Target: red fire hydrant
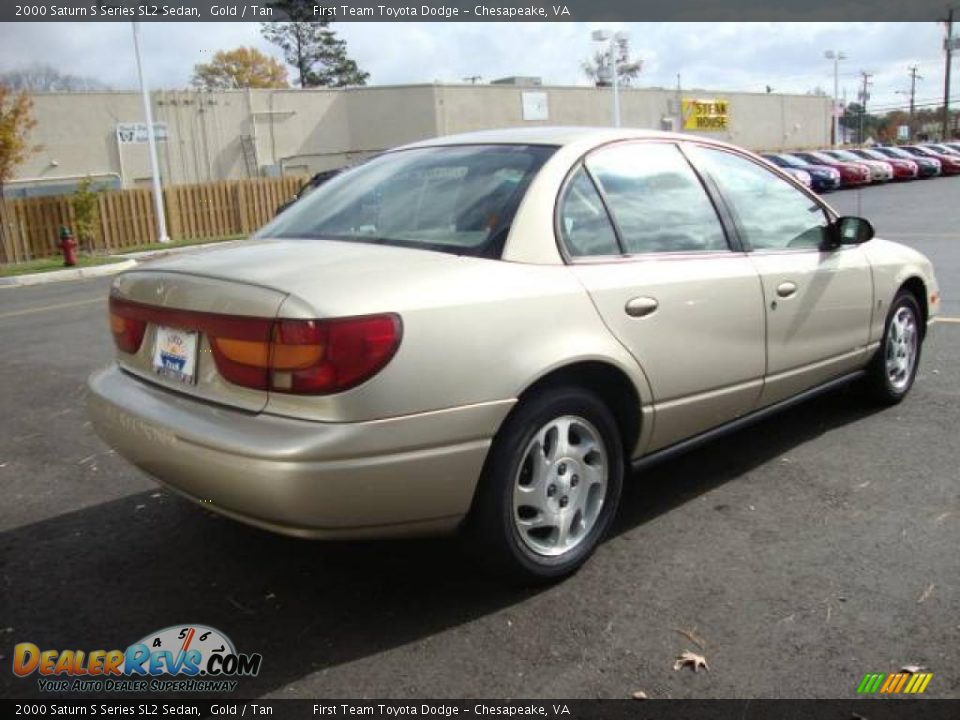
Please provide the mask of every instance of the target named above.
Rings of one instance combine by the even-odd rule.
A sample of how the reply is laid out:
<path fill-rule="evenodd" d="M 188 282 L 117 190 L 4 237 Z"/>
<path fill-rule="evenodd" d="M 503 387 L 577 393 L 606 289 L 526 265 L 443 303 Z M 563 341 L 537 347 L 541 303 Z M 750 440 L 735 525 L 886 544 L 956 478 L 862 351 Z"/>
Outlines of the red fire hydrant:
<path fill-rule="evenodd" d="M 59 246 L 63 254 L 65 266 L 75 266 L 77 262 L 77 255 L 76 253 L 77 243 L 71 232 L 66 226 L 62 226 L 60 230 L 60 235 Z"/>

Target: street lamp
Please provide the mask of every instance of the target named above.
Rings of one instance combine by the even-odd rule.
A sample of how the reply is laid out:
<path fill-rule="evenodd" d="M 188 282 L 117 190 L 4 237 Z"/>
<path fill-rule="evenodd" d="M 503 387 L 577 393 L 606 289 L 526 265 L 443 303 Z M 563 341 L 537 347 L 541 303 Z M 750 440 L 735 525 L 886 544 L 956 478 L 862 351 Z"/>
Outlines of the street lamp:
<path fill-rule="evenodd" d="M 834 70 L 834 80 L 833 103 L 832 113 L 833 115 L 833 133 L 834 147 L 840 146 L 839 117 L 839 62 L 848 58 L 842 51 L 837 51 L 829 50 L 824 52 L 824 57 L 829 60 L 833 60 Z"/>
<path fill-rule="evenodd" d="M 626 54 L 628 35 L 623 32 L 612 33 L 604 30 L 597 30 L 592 33 L 592 39 L 596 42 L 608 42 L 608 64 L 612 78 L 611 80 L 613 96 L 613 127 L 620 127 L 620 116 L 618 70 L 618 54 Z"/>

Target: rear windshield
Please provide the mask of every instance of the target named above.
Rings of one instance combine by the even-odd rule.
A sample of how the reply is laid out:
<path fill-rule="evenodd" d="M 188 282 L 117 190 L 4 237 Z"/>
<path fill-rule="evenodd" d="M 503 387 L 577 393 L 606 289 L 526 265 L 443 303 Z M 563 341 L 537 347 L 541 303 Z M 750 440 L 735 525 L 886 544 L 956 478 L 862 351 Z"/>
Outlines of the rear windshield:
<path fill-rule="evenodd" d="M 381 155 L 332 179 L 291 206 L 260 231 L 257 237 L 328 239 L 413 247 L 468 255 L 498 257 L 517 208 L 532 178 L 557 148 L 544 146 L 498 145 L 444 146 L 397 151 Z"/>

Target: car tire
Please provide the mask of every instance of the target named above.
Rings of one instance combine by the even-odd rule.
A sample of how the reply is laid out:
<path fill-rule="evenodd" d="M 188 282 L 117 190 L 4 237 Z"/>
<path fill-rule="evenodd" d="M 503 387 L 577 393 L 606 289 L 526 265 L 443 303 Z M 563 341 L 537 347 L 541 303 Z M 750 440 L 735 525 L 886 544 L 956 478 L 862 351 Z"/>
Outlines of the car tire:
<path fill-rule="evenodd" d="M 902 289 L 895 298 L 887 317 L 881 344 L 868 369 L 868 386 L 871 396 L 880 403 L 890 405 L 898 403 L 906 396 L 913 384 L 919 365 L 924 334 L 921 310 L 914 294 Z"/>
<path fill-rule="evenodd" d="M 622 489 L 625 461 L 620 433 L 611 411 L 595 394 L 576 386 L 546 388 L 521 401 L 499 430 L 491 446 L 466 527 L 468 547 L 483 566 L 516 584 L 531 585 L 547 583 L 571 575 L 588 559 L 609 528 L 616 513 Z"/>

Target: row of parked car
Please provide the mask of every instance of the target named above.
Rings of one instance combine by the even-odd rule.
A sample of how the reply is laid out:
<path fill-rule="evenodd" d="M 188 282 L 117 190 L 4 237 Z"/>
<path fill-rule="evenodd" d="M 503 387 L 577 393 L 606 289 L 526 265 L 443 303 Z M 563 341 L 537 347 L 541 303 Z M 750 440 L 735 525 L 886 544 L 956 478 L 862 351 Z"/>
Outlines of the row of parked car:
<path fill-rule="evenodd" d="M 945 175 L 960 175 L 960 142 L 947 142 L 894 146 L 874 146 L 869 148 L 839 149 L 773 154 L 764 154 L 766 159 L 783 169 L 816 192 L 827 192 L 840 188 L 892 181 L 901 181 Z"/>

